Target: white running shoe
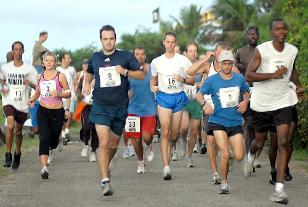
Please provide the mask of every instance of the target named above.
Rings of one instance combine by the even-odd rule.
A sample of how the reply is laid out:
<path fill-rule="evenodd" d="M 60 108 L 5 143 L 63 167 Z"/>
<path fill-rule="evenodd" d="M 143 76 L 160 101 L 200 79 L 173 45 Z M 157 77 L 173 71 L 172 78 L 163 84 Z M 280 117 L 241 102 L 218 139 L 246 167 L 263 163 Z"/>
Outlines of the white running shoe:
<path fill-rule="evenodd" d="M 135 151 L 133 145 L 128 145 L 128 153 L 129 157 L 135 156 Z"/>
<path fill-rule="evenodd" d="M 253 159 L 252 161 L 248 160 L 248 159 L 247 157 L 244 161 L 243 167 L 243 171 L 246 178 L 250 177 L 253 171 Z"/>
<path fill-rule="evenodd" d="M 186 167 L 189 168 L 193 168 L 194 166 L 194 164 L 192 158 L 187 158 L 187 163 Z"/>
<path fill-rule="evenodd" d="M 48 179 L 49 178 L 49 174 L 48 170 L 46 166 L 44 166 L 41 170 L 40 172 L 42 179 Z"/>
<path fill-rule="evenodd" d="M 146 146 L 147 156 L 147 160 L 148 162 L 152 162 L 154 158 L 154 153 L 155 155 L 154 150 L 152 146 L 152 144 L 148 145 L 150 146 Z"/>
<path fill-rule="evenodd" d="M 164 166 L 163 173 L 163 179 L 166 180 L 171 180 L 172 178 L 172 176 L 170 166 Z"/>
<path fill-rule="evenodd" d="M 128 148 L 126 147 L 123 148 L 122 157 L 125 159 L 129 157 L 129 155 Z"/>
<path fill-rule="evenodd" d="M 279 192 L 274 191 L 270 198 L 271 201 L 282 204 L 287 204 L 288 202 L 287 194 L 283 191 Z"/>
<path fill-rule="evenodd" d="M 51 150 L 49 150 L 49 154 L 47 164 L 50 165 L 51 165 L 52 162 L 54 158 L 55 154 L 55 150 L 53 149 Z"/>
<path fill-rule="evenodd" d="M 142 162 L 137 162 L 139 163 L 137 169 L 137 174 L 144 174 L 145 172 L 145 166 L 144 161 L 140 161 Z"/>
<path fill-rule="evenodd" d="M 198 151 L 198 147 L 196 143 L 193 150 L 194 153 L 197 153 Z"/>
<path fill-rule="evenodd" d="M 96 162 L 96 153 L 92 151 L 89 153 L 89 158 L 90 162 Z"/>
<path fill-rule="evenodd" d="M 63 150 L 63 138 L 60 138 L 58 144 L 57 148 L 59 153 L 60 152 Z"/>
<path fill-rule="evenodd" d="M 82 150 L 81 153 L 81 157 L 88 157 L 89 151 L 89 146 L 88 145 L 84 145 Z"/>
<path fill-rule="evenodd" d="M 175 149 L 173 147 L 171 150 L 171 160 L 173 161 L 177 161 L 178 159 L 177 153 Z"/>

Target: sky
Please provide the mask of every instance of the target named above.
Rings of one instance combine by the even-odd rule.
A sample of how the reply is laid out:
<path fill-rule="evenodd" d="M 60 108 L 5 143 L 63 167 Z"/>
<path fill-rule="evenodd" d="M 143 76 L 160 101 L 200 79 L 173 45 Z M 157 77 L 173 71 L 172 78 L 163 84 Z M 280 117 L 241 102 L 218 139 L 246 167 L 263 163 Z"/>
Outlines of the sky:
<path fill-rule="evenodd" d="M 202 10 L 207 10 L 215 0 L 119 0 L 105 1 L 107 0 L 78 0 L 54 0 L 50 1 L 32 0 L 10 0 L 1 2 L 0 23 L 1 32 L 0 33 L 0 63 L 6 61 L 6 53 L 11 50 L 12 43 L 17 40 L 23 42 L 25 47 L 25 52 L 23 58 L 29 64 L 32 60 L 32 48 L 41 31 L 48 31 L 48 39 L 43 45 L 50 50 L 58 48 L 64 48 L 72 51 L 92 43 L 100 49 L 101 45 L 99 39 L 99 30 L 103 25 L 108 24 L 114 26 L 117 34 L 118 42 L 120 42 L 121 35 L 125 33 L 132 34 L 138 29 L 146 28 L 153 32 L 158 31 L 158 24 L 152 24 L 152 11 L 159 7 L 161 19 L 171 21 L 170 15 L 174 16 L 178 19 L 180 11 L 183 7 L 188 7 L 192 4 L 202 6 Z"/>

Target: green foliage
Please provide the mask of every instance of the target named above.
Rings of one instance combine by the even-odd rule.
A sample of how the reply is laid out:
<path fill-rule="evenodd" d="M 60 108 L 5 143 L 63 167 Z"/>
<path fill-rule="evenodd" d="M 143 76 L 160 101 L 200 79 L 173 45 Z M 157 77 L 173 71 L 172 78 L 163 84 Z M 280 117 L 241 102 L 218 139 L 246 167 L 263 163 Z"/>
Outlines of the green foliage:
<path fill-rule="evenodd" d="M 153 33 L 148 31 L 142 32 L 136 31 L 134 35 L 126 34 L 122 35 L 121 39 L 122 41 L 121 42 L 117 44 L 117 48 L 131 51 L 136 47 L 141 47 L 145 48 L 147 57 L 147 61 L 149 62 L 156 57 L 162 54 L 164 50 L 163 49 L 162 45 L 163 35 L 162 33 Z"/>

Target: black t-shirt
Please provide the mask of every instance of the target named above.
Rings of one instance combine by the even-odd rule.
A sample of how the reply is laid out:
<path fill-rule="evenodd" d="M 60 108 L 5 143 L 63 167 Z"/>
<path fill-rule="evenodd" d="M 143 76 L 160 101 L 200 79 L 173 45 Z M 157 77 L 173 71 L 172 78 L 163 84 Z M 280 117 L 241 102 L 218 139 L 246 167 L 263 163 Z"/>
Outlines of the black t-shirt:
<path fill-rule="evenodd" d="M 140 65 L 137 60 L 132 53 L 126 51 L 116 50 L 113 54 L 109 55 L 105 55 L 102 51 L 94 53 L 90 59 L 88 68 L 87 72 L 94 74 L 95 84 L 93 94 L 93 101 L 98 104 L 110 106 L 123 106 L 128 104 L 128 96 L 127 91 L 128 93 L 129 85 L 128 78 L 120 74 L 121 84 L 117 86 L 106 87 L 105 82 L 101 83 L 100 76 L 105 69 L 106 71 L 106 67 L 120 65 L 124 68 L 130 70 L 140 70 Z M 110 73 L 106 76 L 109 77 Z M 101 87 L 102 85 L 103 83 L 104 87 Z"/>

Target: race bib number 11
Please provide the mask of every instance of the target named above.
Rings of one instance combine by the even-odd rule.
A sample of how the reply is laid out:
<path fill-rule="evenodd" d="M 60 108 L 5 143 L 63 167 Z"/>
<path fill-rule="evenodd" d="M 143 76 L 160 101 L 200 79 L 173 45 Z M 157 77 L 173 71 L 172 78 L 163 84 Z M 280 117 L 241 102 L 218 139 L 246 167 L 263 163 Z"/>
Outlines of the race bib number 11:
<path fill-rule="evenodd" d="M 17 101 L 15 102 L 23 101 L 25 98 L 25 87 L 22 85 L 10 85 L 10 97 L 14 102 Z"/>

